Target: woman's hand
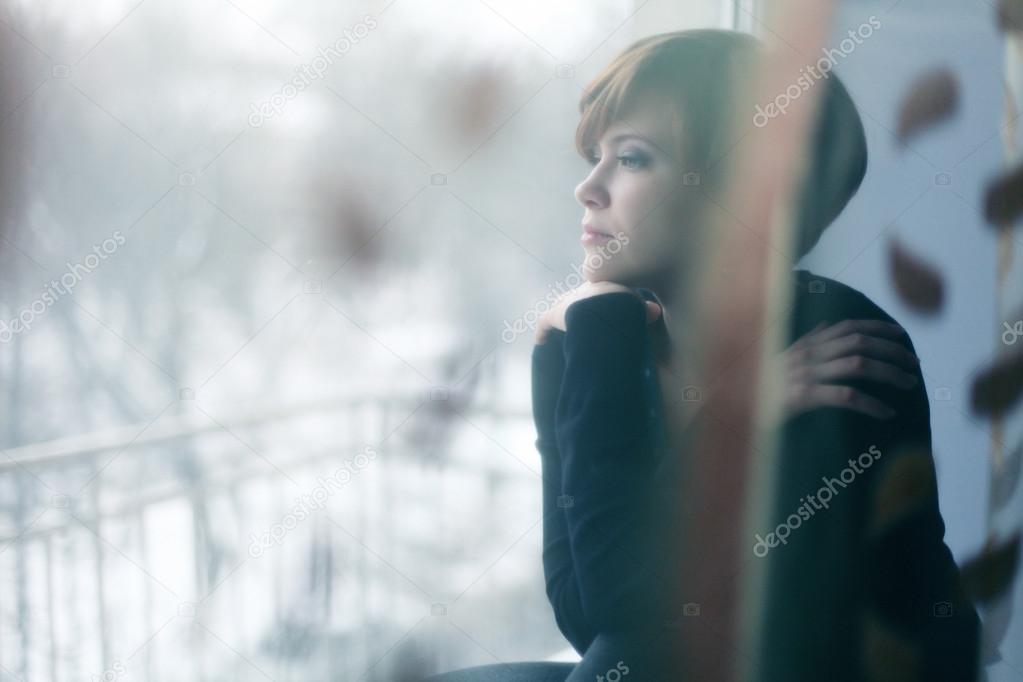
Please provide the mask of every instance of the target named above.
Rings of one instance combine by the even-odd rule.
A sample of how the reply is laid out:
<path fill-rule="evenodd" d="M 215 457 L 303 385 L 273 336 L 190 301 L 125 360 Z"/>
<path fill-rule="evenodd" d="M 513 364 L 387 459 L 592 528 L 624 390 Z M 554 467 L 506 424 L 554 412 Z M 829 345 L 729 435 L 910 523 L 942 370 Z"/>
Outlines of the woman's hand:
<path fill-rule="evenodd" d="M 535 334 L 535 344 L 542 345 L 545 341 L 551 329 L 566 331 L 565 313 L 568 307 L 574 302 L 606 293 L 619 292 L 628 292 L 642 299 L 635 290 L 617 283 L 605 281 L 592 282 L 588 281 L 562 295 L 551 308 L 542 315 L 538 322 Z M 661 313 L 661 308 L 657 303 L 643 300 L 646 306 L 646 318 L 648 323 L 657 319 Z"/>
<path fill-rule="evenodd" d="M 786 349 L 781 355 L 786 365 L 786 391 L 784 419 L 818 407 L 844 407 L 878 418 L 890 418 L 896 413 L 891 407 L 864 393 L 847 386 L 828 383 L 835 380 L 868 380 L 886 383 L 907 390 L 918 382 L 913 373 L 919 364 L 919 359 L 896 340 L 907 334 L 901 326 L 878 320 L 845 320 L 829 326 L 821 323 Z"/>

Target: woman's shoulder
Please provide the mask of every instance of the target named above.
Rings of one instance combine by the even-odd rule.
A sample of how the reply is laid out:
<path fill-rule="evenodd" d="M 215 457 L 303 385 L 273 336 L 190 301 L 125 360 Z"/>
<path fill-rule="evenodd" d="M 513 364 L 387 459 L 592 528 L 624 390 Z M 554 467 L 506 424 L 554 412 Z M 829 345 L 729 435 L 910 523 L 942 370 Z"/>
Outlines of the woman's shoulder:
<path fill-rule="evenodd" d="M 793 278 L 795 286 L 796 302 L 807 307 L 833 309 L 838 312 L 846 310 L 867 315 L 868 317 L 892 321 L 891 316 L 861 291 L 841 281 L 802 269 L 793 270 Z"/>
<path fill-rule="evenodd" d="M 846 319 L 872 319 L 898 324 L 898 321 L 866 295 L 857 289 L 843 282 L 803 269 L 792 270 L 794 288 L 792 320 L 793 333 L 796 338 L 821 322 L 831 325 Z M 907 335 L 907 343 L 912 347 Z"/>

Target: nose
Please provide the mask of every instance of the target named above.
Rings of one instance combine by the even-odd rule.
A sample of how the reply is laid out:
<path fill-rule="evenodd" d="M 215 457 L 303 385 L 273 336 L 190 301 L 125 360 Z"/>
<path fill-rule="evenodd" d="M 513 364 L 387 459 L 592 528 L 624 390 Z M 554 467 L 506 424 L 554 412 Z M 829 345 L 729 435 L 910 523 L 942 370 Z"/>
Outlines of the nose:
<path fill-rule="evenodd" d="M 601 176 L 598 166 L 593 167 L 590 173 L 575 189 L 574 193 L 578 202 L 585 207 L 591 209 L 605 208 L 608 204 L 610 198 L 605 184 Z"/>

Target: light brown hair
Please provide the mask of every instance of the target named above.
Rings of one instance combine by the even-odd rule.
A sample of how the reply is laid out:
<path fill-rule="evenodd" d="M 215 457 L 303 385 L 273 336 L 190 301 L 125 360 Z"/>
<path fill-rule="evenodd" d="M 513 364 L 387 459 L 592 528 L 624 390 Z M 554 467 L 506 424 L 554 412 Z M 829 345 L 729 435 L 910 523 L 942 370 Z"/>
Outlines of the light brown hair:
<path fill-rule="evenodd" d="M 579 102 L 580 118 L 575 137 L 575 147 L 585 158 L 608 126 L 628 115 L 629 108 L 652 97 L 657 105 L 672 109 L 674 148 L 665 151 L 688 171 L 699 173 L 703 187 L 710 192 L 723 187 L 729 171 L 728 156 L 741 132 L 732 128 L 736 111 L 749 110 L 751 126 L 754 109 L 747 80 L 755 71 L 764 47 L 754 35 L 719 29 L 696 29 L 654 35 L 636 41 L 611 62 L 588 84 Z M 812 87 L 824 87 L 810 144 L 809 164 L 801 190 L 794 248 L 797 259 L 809 251 L 858 190 L 866 171 L 867 149 L 863 125 L 851 97 L 835 73 L 830 71 L 823 82 Z"/>

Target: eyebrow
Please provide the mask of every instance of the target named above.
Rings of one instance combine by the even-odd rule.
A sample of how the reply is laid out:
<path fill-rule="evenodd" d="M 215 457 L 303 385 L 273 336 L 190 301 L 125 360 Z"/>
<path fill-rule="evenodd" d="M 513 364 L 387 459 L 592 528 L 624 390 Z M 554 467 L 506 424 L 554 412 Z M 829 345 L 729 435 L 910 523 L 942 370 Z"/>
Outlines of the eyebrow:
<path fill-rule="evenodd" d="M 646 143 L 652 146 L 656 146 L 651 140 L 641 135 L 633 133 L 621 133 L 609 139 L 609 143 L 615 143 L 627 139 L 636 139 Z"/>

